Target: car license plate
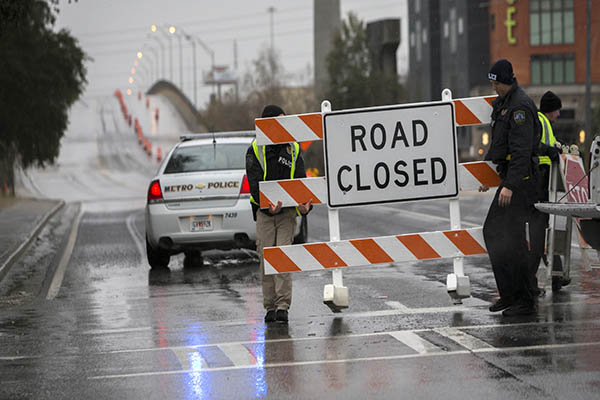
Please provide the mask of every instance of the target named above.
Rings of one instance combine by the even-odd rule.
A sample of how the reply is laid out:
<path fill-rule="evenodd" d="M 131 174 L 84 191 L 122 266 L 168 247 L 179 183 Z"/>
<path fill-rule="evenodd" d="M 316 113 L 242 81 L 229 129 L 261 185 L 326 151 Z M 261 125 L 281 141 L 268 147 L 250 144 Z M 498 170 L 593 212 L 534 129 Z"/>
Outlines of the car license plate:
<path fill-rule="evenodd" d="M 190 232 L 212 231 L 213 229 L 212 220 L 208 217 L 192 217 L 191 220 Z"/>

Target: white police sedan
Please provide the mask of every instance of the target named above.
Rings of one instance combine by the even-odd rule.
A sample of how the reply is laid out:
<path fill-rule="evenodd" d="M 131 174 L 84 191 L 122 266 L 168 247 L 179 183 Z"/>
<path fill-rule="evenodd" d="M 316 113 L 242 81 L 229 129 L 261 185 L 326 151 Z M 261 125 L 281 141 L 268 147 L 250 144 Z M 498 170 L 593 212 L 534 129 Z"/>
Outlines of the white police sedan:
<path fill-rule="evenodd" d="M 149 186 L 145 211 L 146 245 L 148 262 L 151 268 L 164 268 L 168 266 L 171 256 L 181 252 L 185 252 L 184 266 L 202 265 L 202 251 L 212 249 L 255 248 L 256 232 L 250 201 L 250 190 L 245 171 L 245 154 L 255 135 L 254 131 L 197 134 L 182 136 L 181 141 L 168 154 Z M 298 224 L 295 243 L 304 243 L 307 235 L 306 216 Z"/>

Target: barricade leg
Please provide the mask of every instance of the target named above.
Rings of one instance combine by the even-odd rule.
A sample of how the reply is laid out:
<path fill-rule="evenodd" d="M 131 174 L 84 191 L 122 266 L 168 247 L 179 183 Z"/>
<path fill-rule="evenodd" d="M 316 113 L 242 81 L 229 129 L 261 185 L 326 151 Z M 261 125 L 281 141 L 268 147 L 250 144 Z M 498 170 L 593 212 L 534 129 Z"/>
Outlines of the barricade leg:
<path fill-rule="evenodd" d="M 341 312 L 341 310 L 349 307 L 349 292 L 347 287 L 343 286 L 343 281 L 342 272 L 339 268 L 332 270 L 332 284 L 324 285 L 323 298 L 323 302 L 335 313 Z M 328 219 L 329 225 L 330 241 L 340 241 L 339 211 L 336 209 L 330 209 L 328 211 Z M 328 100 L 321 103 L 321 111 L 326 112 L 331 111 L 331 106 Z"/>
<path fill-rule="evenodd" d="M 554 264 L 555 231 L 556 222 L 557 216 L 555 213 L 550 215 L 547 239 L 547 259 L 548 263 L 547 268 L 547 279 L 551 279 L 552 272 Z M 549 202 L 557 202 L 557 181 L 559 172 L 559 168 L 557 163 L 552 163 L 550 170 L 550 179 Z"/>
<path fill-rule="evenodd" d="M 448 293 L 454 304 L 462 304 L 462 299 L 470 297 L 470 281 L 468 277 L 464 275 L 464 270 L 463 257 L 455 257 L 453 260 L 453 273 L 448 275 L 446 283 Z M 449 203 L 450 221 L 452 230 L 457 230 L 461 229 L 460 203 L 458 199 L 451 199 Z M 452 92 L 448 89 L 444 89 L 442 92 L 442 101 L 452 101 Z"/>
<path fill-rule="evenodd" d="M 470 297 L 470 282 L 469 277 L 464 275 L 464 270 L 463 257 L 455 257 L 453 260 L 453 273 L 448 275 L 446 283 L 448 293 L 454 304 L 462 304 L 462 299 Z M 460 209 L 459 200 L 457 199 L 451 199 L 449 203 L 451 226 L 452 231 L 461 229 Z"/>
<path fill-rule="evenodd" d="M 334 269 L 332 272 L 333 283 L 324 286 L 323 297 L 323 302 L 335 313 L 340 312 L 344 308 L 348 308 L 349 304 L 349 295 L 348 288 L 343 286 L 342 270 L 338 269 Z M 330 241 L 340 241 L 339 226 L 339 214 L 338 210 L 329 209 L 328 214 L 330 237 Z"/>

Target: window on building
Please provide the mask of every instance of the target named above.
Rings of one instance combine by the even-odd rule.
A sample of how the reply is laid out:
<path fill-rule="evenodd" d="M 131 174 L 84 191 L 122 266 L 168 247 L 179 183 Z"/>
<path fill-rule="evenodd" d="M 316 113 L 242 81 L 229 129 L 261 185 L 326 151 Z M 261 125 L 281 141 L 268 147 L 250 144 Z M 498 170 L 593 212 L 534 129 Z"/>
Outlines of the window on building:
<path fill-rule="evenodd" d="M 530 43 L 532 46 L 541 45 L 574 43 L 574 25 L 573 0 L 530 0 L 529 4 L 530 10 Z"/>
<path fill-rule="evenodd" d="M 495 14 L 491 14 L 490 17 L 490 31 L 494 31 L 495 29 Z"/>
<path fill-rule="evenodd" d="M 568 84 L 575 82 L 575 62 L 573 53 L 564 53 L 560 54 L 532 55 L 530 64 L 531 68 L 531 85 L 537 85 Z"/>

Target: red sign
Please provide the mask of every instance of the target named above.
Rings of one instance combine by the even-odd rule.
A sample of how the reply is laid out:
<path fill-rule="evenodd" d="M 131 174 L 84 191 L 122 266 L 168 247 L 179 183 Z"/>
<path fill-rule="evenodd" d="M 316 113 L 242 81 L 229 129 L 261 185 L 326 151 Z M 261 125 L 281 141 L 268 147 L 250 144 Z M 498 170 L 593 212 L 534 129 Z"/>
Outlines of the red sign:
<path fill-rule="evenodd" d="M 588 182 L 582 160 L 580 157 L 572 155 L 561 155 L 562 161 L 561 166 L 564 172 L 566 188 L 568 193 L 568 198 L 569 202 L 580 203 L 587 203 L 589 198 L 589 189 Z"/>

